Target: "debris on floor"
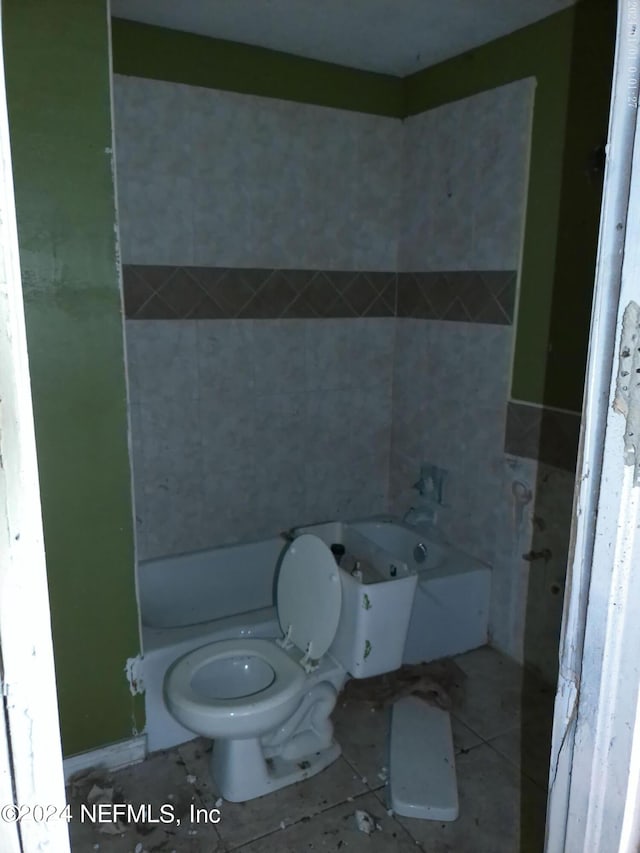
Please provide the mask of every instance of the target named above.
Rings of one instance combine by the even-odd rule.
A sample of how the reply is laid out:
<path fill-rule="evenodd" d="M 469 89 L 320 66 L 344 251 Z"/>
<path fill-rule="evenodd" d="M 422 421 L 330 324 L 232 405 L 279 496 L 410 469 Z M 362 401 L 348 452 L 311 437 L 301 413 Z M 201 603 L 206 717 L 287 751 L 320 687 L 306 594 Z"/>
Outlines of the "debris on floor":
<path fill-rule="evenodd" d="M 114 801 L 114 786 L 107 787 L 94 783 L 86 796 L 86 800 L 89 805 L 111 805 Z M 105 835 L 122 835 L 127 829 L 121 821 L 117 820 L 114 822 L 107 821 L 98 823 L 98 832 Z"/>
<path fill-rule="evenodd" d="M 113 785 L 113 777 L 105 768 L 95 767 L 80 771 L 71 777 L 68 784 L 72 796 L 83 796 L 85 799 L 90 790 L 95 786 L 102 788 L 108 788 Z"/>
<path fill-rule="evenodd" d="M 88 804 L 113 804 L 113 795 L 114 791 L 113 787 L 102 787 L 96 784 L 94 784 L 91 788 L 87 796 L 87 800 Z"/>
<path fill-rule="evenodd" d="M 527 840 L 527 849 L 542 849 L 536 838 L 544 835 L 544 790 L 525 781 L 511 762 L 491 746 L 497 722 L 517 726 L 521 719 L 504 710 L 506 696 L 510 707 L 521 680 L 521 669 L 493 651 L 483 648 L 462 662 L 470 669 L 462 717 L 471 710 L 481 733 L 475 738 L 459 723 L 462 742 L 470 749 L 459 757 L 460 791 L 466 803 L 457 823 L 399 818 L 384 795 L 382 776 L 391 774 L 390 754 L 385 748 L 388 728 L 382 712 L 366 703 L 350 703 L 337 721 L 336 734 L 345 754 L 326 773 L 248 804 L 223 803 L 208 776 L 210 759 L 206 744 L 199 740 L 150 755 L 145 762 L 115 772 L 102 767 L 76 775 L 66 792 L 75 817 L 70 826 L 72 853 L 136 853 L 176 853 L 220 853 L 229 849 L 239 853 L 268 850 L 301 853 L 373 853 L 377 851 L 418 851 L 471 850 L 475 853 L 518 850 Z M 134 822 L 127 823 L 123 836 L 100 836 L 96 825 L 75 818 L 91 791 L 93 797 L 108 797 L 108 789 L 113 789 L 114 802 L 153 803 L 155 816 L 160 803 L 170 804 L 181 826 Z M 191 805 L 209 811 L 215 805 L 222 812 L 219 824 L 194 823 L 190 816 Z M 534 733 L 528 749 L 548 756 L 548 736 Z M 378 791 L 363 790 L 362 780 L 364 774 Z M 532 709 L 535 713 L 542 700 L 536 691 Z M 522 803 L 526 803 L 526 826 L 522 826 Z M 198 779 L 195 785 L 186 782 L 190 773 Z M 356 808 L 369 817 L 357 820 Z M 544 697 L 550 720 L 553 710 Z M 413 702 L 429 712 L 434 708 Z M 72 799 L 71 785 L 77 793 Z"/>
<path fill-rule="evenodd" d="M 112 776 L 105 768 L 95 767 L 75 773 L 68 782 L 70 796 L 91 805 L 112 804 L 117 798 Z M 98 831 L 103 835 L 122 835 L 126 830 L 125 826 L 120 820 L 113 822 L 103 822 L 98 825 Z"/>
<path fill-rule="evenodd" d="M 378 827 L 373 817 L 366 811 L 357 809 L 354 814 L 358 830 L 366 834 L 372 834 Z"/>
<path fill-rule="evenodd" d="M 162 827 L 155 827 L 145 838 L 143 846 L 143 853 L 152 853 L 157 850 L 166 850 L 166 845 L 171 839 L 170 835 Z"/>
<path fill-rule="evenodd" d="M 444 710 L 450 710 L 461 703 L 464 681 L 466 676 L 462 669 L 451 659 L 444 658 L 430 663 L 408 664 L 393 672 L 364 679 L 352 679 L 348 681 L 342 693 L 341 698 L 344 704 L 354 701 L 371 703 L 375 708 L 383 708 L 406 696 L 414 695 L 428 703 Z"/>

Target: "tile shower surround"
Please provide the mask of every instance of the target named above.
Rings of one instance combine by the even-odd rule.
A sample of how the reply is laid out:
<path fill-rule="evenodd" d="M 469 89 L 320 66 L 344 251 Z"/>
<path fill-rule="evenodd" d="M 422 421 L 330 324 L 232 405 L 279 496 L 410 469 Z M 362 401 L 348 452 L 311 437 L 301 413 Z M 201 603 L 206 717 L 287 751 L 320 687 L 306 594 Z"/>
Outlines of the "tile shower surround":
<path fill-rule="evenodd" d="M 114 75 L 114 90 L 119 212 L 123 261 L 139 559 L 267 535 L 292 524 L 331 516 L 405 510 L 416 498 L 411 488 L 422 460 L 435 460 L 449 469 L 441 523 L 448 536 L 493 564 L 495 587 L 492 615 L 495 641 L 507 653 L 522 658 L 522 644 L 511 615 L 522 610 L 520 577 L 532 567 L 517 557 L 535 548 L 554 552 L 547 564 L 533 563 L 534 601 L 539 627 L 558 619 L 559 598 L 548 591 L 564 584 L 563 544 L 549 519 L 559 517 L 549 497 L 570 505 L 572 475 L 558 468 L 541 474 L 543 461 L 572 468 L 579 418 L 508 402 L 515 288 L 525 205 L 534 81 L 521 80 L 431 110 L 404 121 L 164 82 Z M 533 508 L 514 529 L 513 479 L 528 483 L 547 523 L 542 542 L 533 529 Z M 557 650 L 538 641 L 537 665 L 545 669 Z"/>

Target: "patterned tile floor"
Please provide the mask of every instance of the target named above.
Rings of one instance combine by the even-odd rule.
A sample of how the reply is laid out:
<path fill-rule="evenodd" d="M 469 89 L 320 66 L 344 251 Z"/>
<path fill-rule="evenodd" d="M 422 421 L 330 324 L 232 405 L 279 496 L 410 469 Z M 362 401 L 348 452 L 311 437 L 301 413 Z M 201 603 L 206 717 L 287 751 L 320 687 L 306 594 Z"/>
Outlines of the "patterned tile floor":
<path fill-rule="evenodd" d="M 467 676 L 464 697 L 452 720 L 461 816 L 452 824 L 395 817 L 387 812 L 383 768 L 386 763 L 388 714 L 365 706 L 339 705 L 334 714 L 336 734 L 344 755 L 324 772 L 309 780 L 243 804 L 221 803 L 219 824 L 191 823 L 190 808 L 210 809 L 215 807 L 217 797 L 210 784 L 208 770 L 208 742 L 198 739 L 174 749 L 152 754 L 142 764 L 114 773 L 107 782 L 99 773 L 100 784 L 114 787 L 114 802 L 150 803 L 156 816 L 162 804 L 171 804 L 176 816 L 183 815 L 180 827 L 132 823 L 119 834 L 106 835 L 89 822 L 71 823 L 72 853 L 226 853 L 298 853 L 322 850 L 348 853 L 421 850 L 425 853 L 534 853 L 543 849 L 547 769 L 554 690 L 487 646 L 456 658 Z M 372 815 L 380 828 L 369 836 L 357 830 L 353 812 L 362 808 Z M 74 815 L 87 800 L 89 781 L 68 792 Z"/>

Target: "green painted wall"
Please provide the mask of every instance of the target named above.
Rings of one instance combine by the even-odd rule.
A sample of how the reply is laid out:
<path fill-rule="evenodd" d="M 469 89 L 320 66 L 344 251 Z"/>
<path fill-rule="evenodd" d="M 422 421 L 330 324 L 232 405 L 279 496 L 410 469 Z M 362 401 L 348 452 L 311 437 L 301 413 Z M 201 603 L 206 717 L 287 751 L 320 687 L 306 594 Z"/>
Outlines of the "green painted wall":
<path fill-rule="evenodd" d="M 3 0 L 4 49 L 18 223 L 56 665 L 64 753 L 68 755 L 131 736 L 135 710 L 141 727 L 140 708 L 133 705 L 124 673 L 125 660 L 139 653 L 134 577 L 134 558 L 121 305 L 114 233 L 114 194 L 109 150 L 111 143 L 107 6 L 105 0 Z"/>
<path fill-rule="evenodd" d="M 116 73 L 278 98 L 400 118 L 404 114 L 402 78 L 352 69 L 330 63 L 303 58 L 272 50 L 162 28 L 115 18 L 112 23 L 113 41 L 113 68 Z"/>
<path fill-rule="evenodd" d="M 576 8 L 566 129 L 557 249 L 549 330 L 549 350 L 547 359 L 543 402 L 549 404 L 581 411 L 592 302 L 603 184 L 604 146 L 607 138 L 615 39 L 616 4 L 595 0 L 579 4 Z M 525 380 L 531 372 L 525 347 L 518 340 L 514 393 L 528 390 Z"/>

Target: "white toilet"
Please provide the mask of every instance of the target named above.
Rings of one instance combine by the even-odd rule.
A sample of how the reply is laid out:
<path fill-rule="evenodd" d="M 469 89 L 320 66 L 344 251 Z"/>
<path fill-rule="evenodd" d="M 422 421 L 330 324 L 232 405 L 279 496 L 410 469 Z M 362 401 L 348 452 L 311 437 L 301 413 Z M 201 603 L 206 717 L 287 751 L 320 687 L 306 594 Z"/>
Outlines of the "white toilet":
<path fill-rule="evenodd" d="M 254 798 L 317 774 L 338 758 L 341 749 L 334 739 L 330 714 L 348 673 L 361 679 L 400 667 L 417 578 L 407 572 L 390 581 L 381 573 L 382 583 L 366 583 L 340 570 L 328 545 L 315 535 L 303 534 L 290 543 L 282 559 L 277 584 L 277 610 L 284 637 L 280 639 L 230 639 L 207 644 L 178 659 L 167 672 L 164 686 L 166 706 L 179 723 L 195 733 L 214 739 L 211 766 L 212 779 L 221 797 L 237 803 Z"/>

